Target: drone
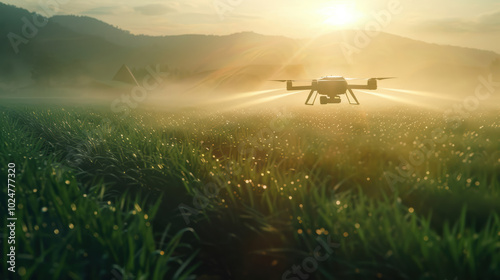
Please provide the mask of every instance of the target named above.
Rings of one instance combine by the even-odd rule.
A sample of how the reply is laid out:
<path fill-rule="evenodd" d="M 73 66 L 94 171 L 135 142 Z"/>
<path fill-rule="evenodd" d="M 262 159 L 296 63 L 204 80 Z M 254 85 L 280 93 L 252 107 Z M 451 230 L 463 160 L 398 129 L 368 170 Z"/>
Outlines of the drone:
<path fill-rule="evenodd" d="M 368 77 L 366 85 L 360 85 L 348 84 L 347 80 L 363 80 L 365 79 L 349 78 L 345 78 L 341 76 L 326 76 L 318 79 L 313 79 L 310 86 L 293 86 L 293 82 L 296 82 L 300 80 L 272 80 L 278 82 L 287 82 L 287 91 L 302 90 L 311 90 L 305 102 L 306 105 L 314 105 L 318 94 L 321 95 L 320 100 L 320 104 L 336 104 L 341 103 L 340 95 L 346 94 L 349 104 L 354 105 L 358 105 L 360 104 L 353 91 L 353 89 L 377 90 L 377 80 L 391 79 L 395 77 L 369 78 Z M 316 93 L 313 100 L 311 104 L 311 99 L 314 93 Z M 350 96 L 352 97 L 352 102 L 350 97 Z"/>

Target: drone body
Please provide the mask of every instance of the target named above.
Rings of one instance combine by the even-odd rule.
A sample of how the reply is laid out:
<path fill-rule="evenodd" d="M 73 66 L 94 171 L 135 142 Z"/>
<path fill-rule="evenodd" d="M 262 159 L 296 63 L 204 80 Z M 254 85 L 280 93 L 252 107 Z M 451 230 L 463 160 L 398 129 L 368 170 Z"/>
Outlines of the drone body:
<path fill-rule="evenodd" d="M 349 104 L 354 105 L 358 105 L 360 104 L 353 91 L 353 89 L 377 90 L 377 80 L 389 79 L 391 78 L 369 78 L 366 85 L 358 85 L 349 84 L 346 80 L 357 80 L 355 79 L 347 79 L 341 76 L 326 76 L 319 79 L 313 79 L 310 86 L 293 86 L 294 80 L 274 80 L 287 83 L 287 90 L 291 91 L 296 90 L 311 90 L 305 102 L 306 105 L 314 105 L 316 99 L 318 94 L 321 95 L 320 100 L 320 104 L 330 104 L 328 103 L 336 104 L 341 103 L 340 95 L 345 94 L 347 97 Z M 316 93 L 311 104 L 310 102 L 314 93 Z M 350 97 L 354 100 L 352 102 Z"/>

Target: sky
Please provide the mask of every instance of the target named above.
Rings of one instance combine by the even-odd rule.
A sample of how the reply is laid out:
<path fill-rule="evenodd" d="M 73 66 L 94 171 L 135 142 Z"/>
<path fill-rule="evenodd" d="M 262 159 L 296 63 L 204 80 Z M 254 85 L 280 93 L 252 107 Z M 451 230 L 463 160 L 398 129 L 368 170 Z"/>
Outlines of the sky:
<path fill-rule="evenodd" d="M 45 10 L 55 11 L 59 14 L 83 15 L 93 17 L 136 34 L 161 35 L 194 34 L 208 34 L 223 35 L 246 31 L 250 31 L 267 35 L 281 35 L 294 38 L 305 38 L 322 33 L 342 29 L 374 30 L 378 27 L 382 31 L 432 43 L 469 47 L 495 51 L 500 54 L 500 1 L 496 0 L 443 0 L 439 1 L 423 0 L 330 0 L 326 1 L 314 0 L 187 0 L 180 1 L 170 0 L 121 0 L 0 0 L 6 3 L 41 13 Z"/>

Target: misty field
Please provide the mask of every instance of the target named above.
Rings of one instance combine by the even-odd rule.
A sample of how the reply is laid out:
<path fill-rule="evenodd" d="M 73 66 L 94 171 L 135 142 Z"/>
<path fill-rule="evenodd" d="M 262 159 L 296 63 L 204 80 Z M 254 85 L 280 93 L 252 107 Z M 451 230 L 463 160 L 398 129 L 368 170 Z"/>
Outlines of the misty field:
<path fill-rule="evenodd" d="M 105 109 L 90 109 L 67 106 L 2 107 L 0 159 L 4 182 L 9 162 L 16 165 L 17 273 L 24 279 L 410 279 L 500 279 L 500 117 L 497 111 L 478 111 L 466 116 L 445 116 L 442 111 L 401 107 L 367 111 L 359 107 L 314 107 L 320 109 L 267 109 L 217 113 L 191 110 L 171 112 L 136 110 L 125 116 L 114 114 Z M 7 187 L 2 187 L 0 209 L 7 213 Z M 2 275 L 7 278 L 7 263 L 2 261 Z M 3 257 L 9 252 L 8 244 L 3 241 Z M 7 228 L 3 218 L 1 228 Z"/>

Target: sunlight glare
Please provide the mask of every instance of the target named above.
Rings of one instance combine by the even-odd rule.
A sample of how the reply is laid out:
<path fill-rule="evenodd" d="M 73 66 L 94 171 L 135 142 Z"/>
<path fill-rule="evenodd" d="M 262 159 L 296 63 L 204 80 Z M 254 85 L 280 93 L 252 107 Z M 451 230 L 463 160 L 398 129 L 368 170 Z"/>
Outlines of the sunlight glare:
<path fill-rule="evenodd" d="M 337 27 L 345 27 L 352 24 L 356 22 L 359 16 L 355 6 L 356 5 L 350 4 L 346 3 L 336 3 L 332 5 L 331 4 L 320 11 L 322 15 L 326 16 L 326 19 L 324 20 L 324 24 Z"/>
<path fill-rule="evenodd" d="M 454 101 L 460 101 L 460 98 L 451 97 L 445 94 L 437 92 L 430 92 L 422 91 L 408 90 L 393 88 L 379 88 L 379 90 L 383 90 L 392 92 L 396 92 L 411 95 L 422 97 L 437 99 L 447 100 Z"/>
<path fill-rule="evenodd" d="M 301 93 L 307 92 L 309 91 L 295 91 L 291 92 L 288 92 L 271 96 L 267 97 L 264 97 L 250 101 L 244 102 L 234 106 L 230 106 L 226 107 L 226 111 L 229 110 L 241 109 L 244 108 L 261 104 L 270 102 L 284 97 Z"/>
<path fill-rule="evenodd" d="M 379 92 L 375 92 L 362 90 L 358 90 L 358 92 L 360 92 L 390 100 L 396 102 L 418 107 L 432 109 L 436 107 L 431 104 L 429 104 L 415 100 L 402 97 L 403 96 L 396 96 L 388 94 L 381 93 Z"/>

